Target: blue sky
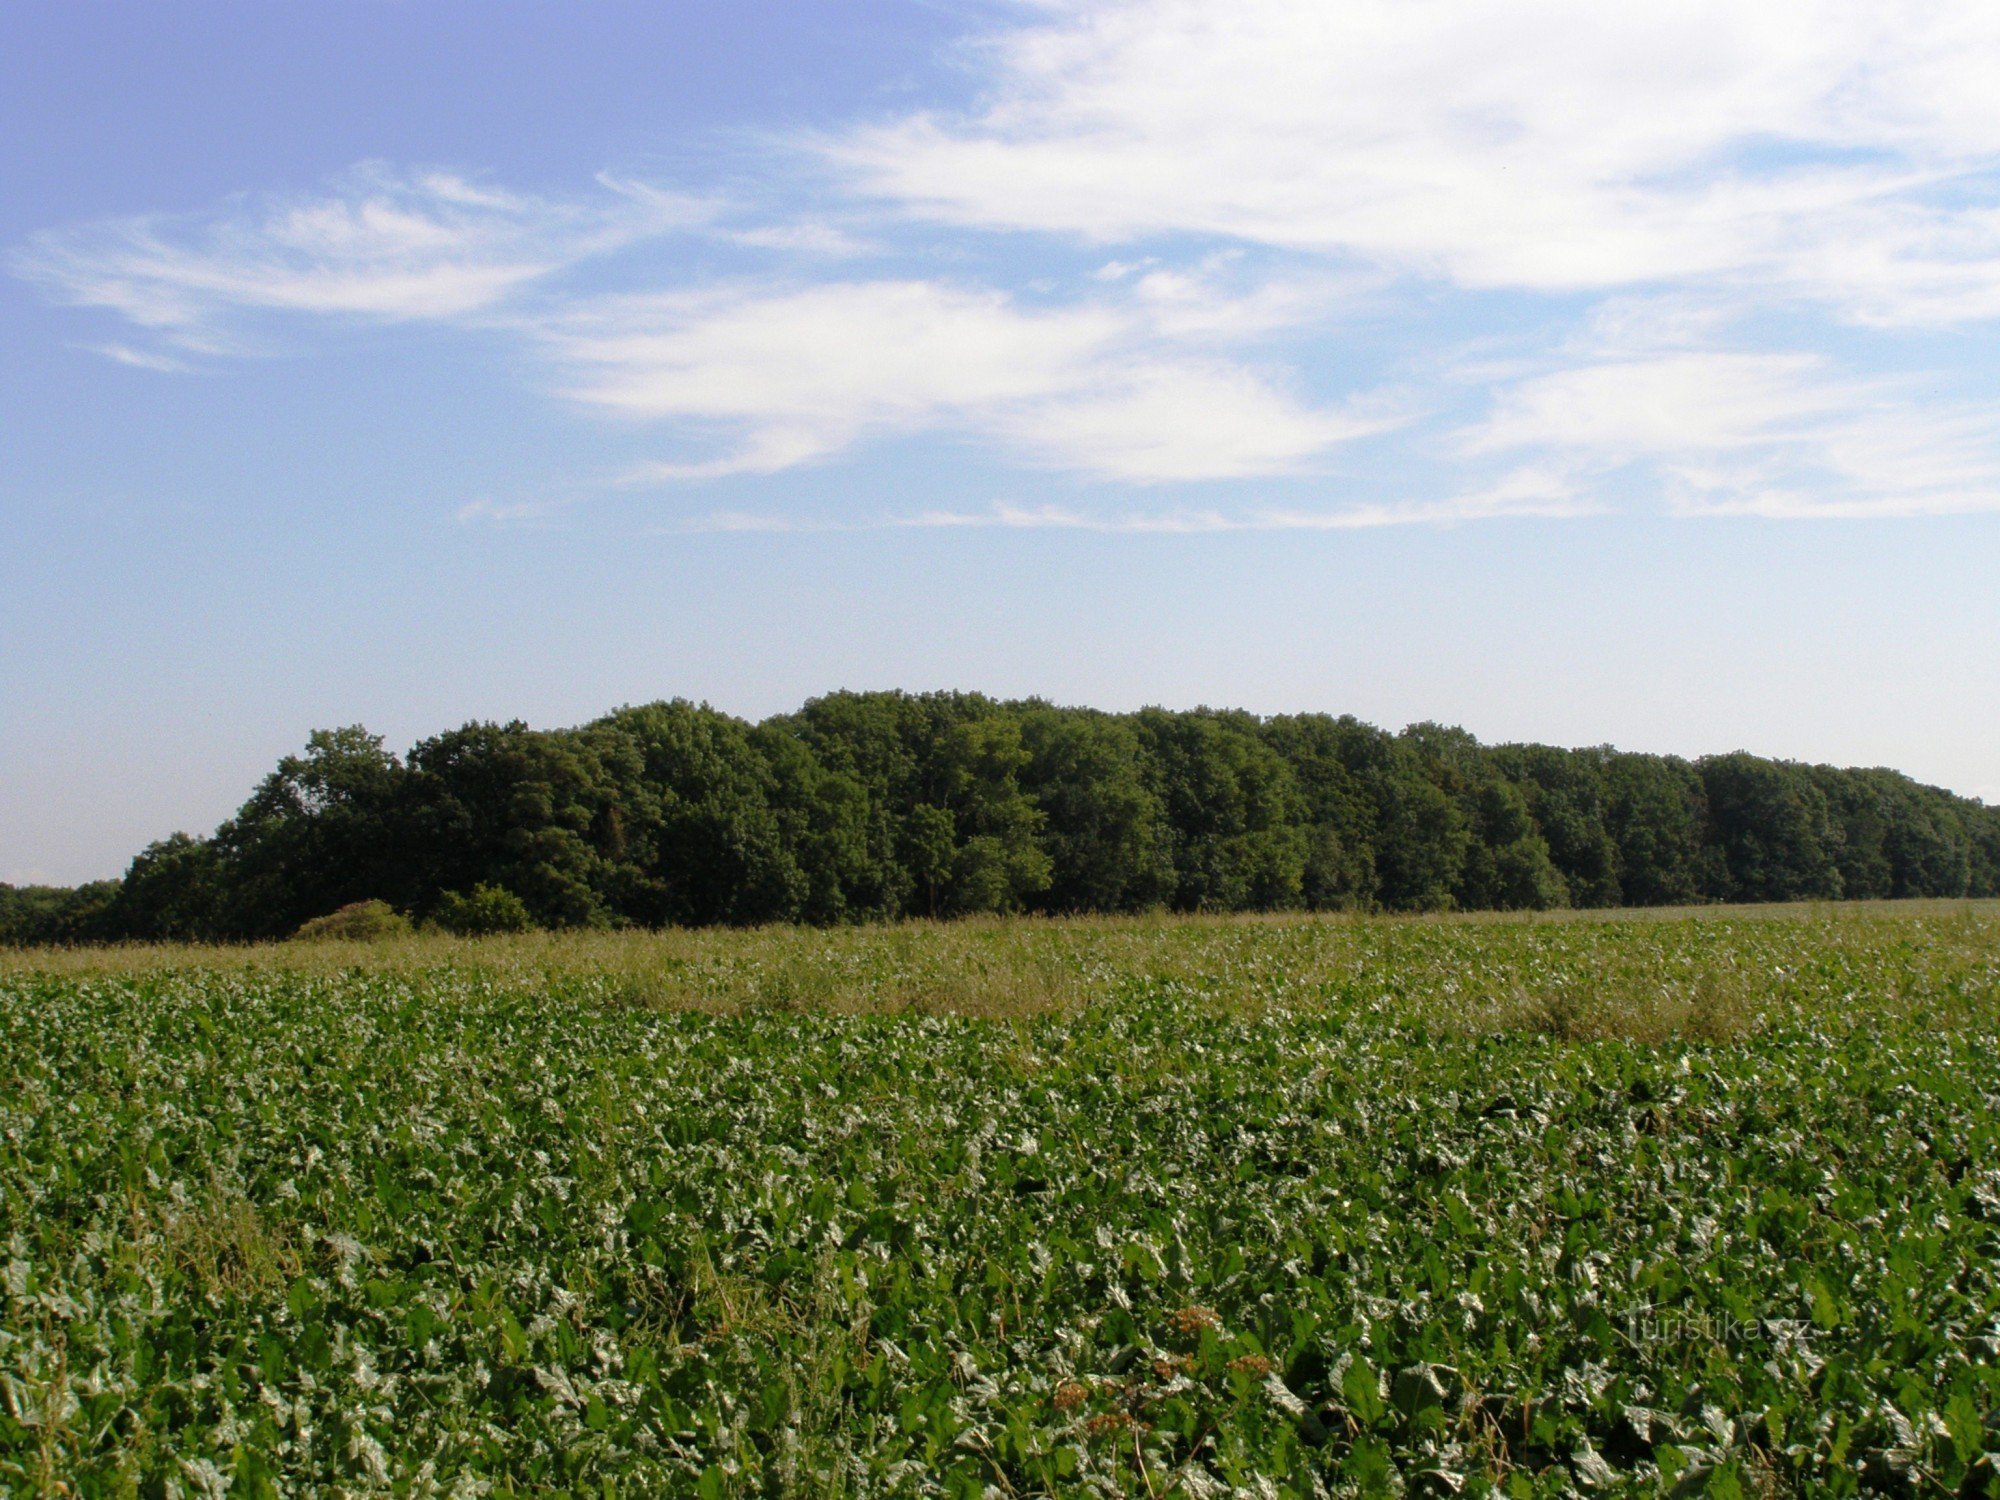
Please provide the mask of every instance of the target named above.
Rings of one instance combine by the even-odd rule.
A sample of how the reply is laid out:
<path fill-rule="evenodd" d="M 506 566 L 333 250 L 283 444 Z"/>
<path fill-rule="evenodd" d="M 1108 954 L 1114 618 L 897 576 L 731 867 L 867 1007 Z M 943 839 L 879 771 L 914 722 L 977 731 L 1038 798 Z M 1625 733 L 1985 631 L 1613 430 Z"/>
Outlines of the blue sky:
<path fill-rule="evenodd" d="M 1119 3 L 305 4 L 16 0 L 0 26 L 0 880 L 108 876 L 153 837 L 212 827 L 310 727 L 363 721 L 399 746 L 471 716 L 571 723 L 623 702 L 684 695 L 758 717 L 835 687 L 964 687 L 1116 708 L 1203 703 L 1461 723 L 1483 737 L 1882 764 L 2000 801 L 2000 359 L 2000 11 L 1980 0 L 1606 6 L 1574 0 L 1123 0 Z"/>

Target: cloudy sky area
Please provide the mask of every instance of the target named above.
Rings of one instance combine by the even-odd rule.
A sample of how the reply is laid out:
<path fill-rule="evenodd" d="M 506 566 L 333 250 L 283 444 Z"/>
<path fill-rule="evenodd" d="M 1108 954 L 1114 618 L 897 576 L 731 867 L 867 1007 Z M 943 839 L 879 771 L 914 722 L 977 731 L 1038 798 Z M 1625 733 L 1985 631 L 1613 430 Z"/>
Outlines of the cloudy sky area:
<path fill-rule="evenodd" d="M 1460 722 L 1481 736 L 1879 764 L 2000 801 L 2000 89 L 2000 9 L 1980 0 L 1606 5 L 1557 0 L 1307 0 L 550 6 L 387 0 L 296 6 L 26 1 L 0 26 L 0 880 L 93 878 L 176 826 L 205 832 L 312 726 L 362 720 L 400 745 L 469 716 L 571 722 L 621 702 L 684 695 L 757 717 L 834 687 L 969 687 L 1113 707 L 1204 703 Z"/>

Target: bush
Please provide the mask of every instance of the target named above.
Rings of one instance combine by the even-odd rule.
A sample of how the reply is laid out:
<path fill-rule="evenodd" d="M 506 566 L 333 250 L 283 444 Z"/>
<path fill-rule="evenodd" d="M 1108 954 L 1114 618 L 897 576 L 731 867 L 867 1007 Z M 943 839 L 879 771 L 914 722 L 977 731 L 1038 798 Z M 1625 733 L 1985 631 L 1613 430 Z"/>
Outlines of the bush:
<path fill-rule="evenodd" d="M 413 931 L 409 919 L 382 900 L 367 900 L 344 905 L 333 912 L 310 920 L 301 926 L 293 936 L 293 940 L 334 940 L 373 941 L 408 935 Z"/>
<path fill-rule="evenodd" d="M 482 883 L 475 886 L 470 896 L 453 891 L 444 893 L 430 920 L 437 928 L 461 936 L 477 936 L 530 931 L 534 925 L 528 909 L 518 896 L 504 887 Z"/>

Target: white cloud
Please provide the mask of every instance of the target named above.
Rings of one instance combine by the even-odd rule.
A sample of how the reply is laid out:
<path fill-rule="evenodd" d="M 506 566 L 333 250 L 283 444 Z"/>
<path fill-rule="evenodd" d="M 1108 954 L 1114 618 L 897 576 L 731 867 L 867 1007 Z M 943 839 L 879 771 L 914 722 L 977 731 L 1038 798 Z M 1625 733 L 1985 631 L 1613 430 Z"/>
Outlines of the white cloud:
<path fill-rule="evenodd" d="M 1733 451 L 1815 431 L 1827 417 L 1851 404 L 1851 394 L 1814 379 L 1823 364 L 1816 356 L 1684 352 L 1592 364 L 1532 378 L 1503 391 L 1489 420 L 1469 436 L 1468 449 L 1478 453 L 1538 446 L 1621 455 L 1669 455 L 1687 450 Z"/>
<path fill-rule="evenodd" d="M 2000 164 L 2000 11 L 1986 0 L 1793 0 L 1773 6 L 1714 0 L 1607 6 L 1596 0 L 1159 0 L 1042 0 L 1039 21 L 991 39 L 988 100 L 970 115 L 918 114 L 820 143 L 862 190 L 937 220 L 980 227 L 1064 232 L 1111 244 L 1182 231 L 1351 257 L 1472 286 L 1564 290 L 1705 278 L 1735 279 L 1827 300 L 1852 317 L 1883 322 L 1938 321 L 2000 313 L 2000 224 L 1992 175 Z"/>
<path fill-rule="evenodd" d="M 832 454 L 869 435 L 947 430 L 998 441 L 1033 462 L 1121 479 L 1151 481 L 1295 472 L 1341 442 L 1389 424 L 1387 414 L 1314 408 L 1284 390 L 1265 373 L 1163 343 L 1143 308 L 1100 300 L 1038 310 L 995 292 L 922 281 L 873 281 L 784 290 L 748 287 L 645 298 L 615 298 L 573 310 L 543 330 L 548 353 L 569 376 L 561 388 L 572 399 L 621 416 L 674 422 L 730 441 L 724 456 L 648 466 L 633 478 L 669 480 L 771 472 Z"/>
<path fill-rule="evenodd" d="M 1089 371 L 1075 390 L 1055 389 L 1016 412 L 1000 413 L 994 425 L 1025 453 L 1051 466 L 1087 470 L 1111 477 L 1145 480 L 1196 480 L 1298 472 L 1337 444 L 1380 430 L 1389 419 L 1359 411 L 1316 411 L 1304 406 L 1245 367 L 1141 357 L 1102 372 Z"/>
<path fill-rule="evenodd" d="M 80 344 L 74 347 L 96 354 L 128 367 L 160 373 L 188 373 L 194 368 L 185 361 L 163 353 L 135 348 L 125 344 L 108 343 L 104 344 Z"/>
<path fill-rule="evenodd" d="M 881 246 L 838 225 L 809 220 L 717 230 L 718 236 L 739 245 L 800 255 L 830 258 L 852 258 L 879 251 Z"/>
<path fill-rule="evenodd" d="M 1628 469 L 1649 478 L 1669 506 L 1682 514 L 1740 514 L 1787 518 L 1882 518 L 2000 511 L 2000 405 L 1920 402 L 1893 382 L 1842 377 L 1816 355 L 1698 351 L 1674 351 L 1603 360 L 1525 379 L 1502 391 L 1486 421 L 1461 435 L 1469 455 L 1536 453 L 1582 491 Z"/>
<path fill-rule="evenodd" d="M 691 198 L 605 175 L 597 192 L 565 201 L 503 190 L 460 175 L 363 166 L 311 196 L 242 200 L 208 216 L 131 218 L 37 235 L 13 260 L 61 300 L 111 310 L 153 338 L 87 346 L 135 368 L 185 370 L 189 353 L 246 352 L 277 316 L 463 324 L 527 346 L 549 388 L 583 409 L 660 428 L 672 455 L 627 473 L 630 485 L 774 474 L 883 438 L 937 433 L 996 448 L 1021 464 L 1139 485 L 1314 474 L 1351 440 L 1403 426 L 1411 497 L 1296 511 L 942 511 L 873 524 L 1143 530 L 1317 529 L 1588 512 L 1644 491 L 1690 514 L 1893 515 L 2000 509 L 2000 406 L 1938 403 L 1816 353 L 1753 347 L 1748 310 L 1800 298 L 1858 324 L 1900 329 L 2000 316 L 2000 8 L 1985 0 L 1666 0 L 1640 7 L 1553 0 L 1036 0 L 980 53 L 988 86 L 971 111 L 915 114 L 814 142 L 840 174 L 834 190 L 779 172 L 764 204 Z M 561 275 L 587 260 L 672 231 L 697 234 L 726 269 L 620 261 L 617 282 Z M 1490 390 L 1485 420 L 1452 435 L 1416 417 Z M 951 234 L 949 228 L 1055 235 L 1105 246 L 1080 268 L 1072 246 Z M 1384 368 L 1412 394 L 1327 400 L 1304 392 L 1353 387 Z M 547 511 L 479 500 L 461 519 L 520 524 Z M 1594 308 L 1532 296 L 1472 298 L 1463 288 L 1587 295 Z M 1484 329 L 1483 364 L 1445 357 Z M 723 513 L 713 524 L 767 530 L 770 518 Z M 966 267 L 1007 267 L 982 286 Z"/>
<path fill-rule="evenodd" d="M 1127 282 L 1132 309 L 1152 330 L 1170 339 L 1230 344 L 1324 325 L 1333 315 L 1364 305 L 1385 290 L 1382 277 L 1366 274 L 1299 273 L 1247 275 L 1238 264 L 1236 254 L 1209 255 L 1191 267 L 1121 267 L 1114 275 L 1100 269 L 1093 279 Z"/>
<path fill-rule="evenodd" d="M 1566 477 L 1524 467 L 1487 489 L 1429 502 L 1366 503 L 1328 509 L 1256 509 L 1227 511 L 1213 508 L 1103 512 L 1056 505 L 999 504 L 984 510 L 939 509 L 859 520 L 835 520 L 721 510 L 666 529 L 678 533 L 813 533 L 895 530 L 1052 530 L 1114 535 L 1200 535 L 1246 532 L 1337 532 L 1417 525 L 1439 526 L 1496 518 L 1565 518 L 1592 513 L 1596 507 L 1578 495 Z"/>
<path fill-rule="evenodd" d="M 319 195 L 240 203 L 224 214 L 202 218 L 137 217 L 42 233 L 14 256 L 15 268 L 68 303 L 107 308 L 191 351 L 222 352 L 241 348 L 240 319 L 246 313 L 281 313 L 357 317 L 387 322 L 460 319 L 491 309 L 524 287 L 581 259 L 675 224 L 695 222 L 707 211 L 697 202 L 606 179 L 607 199 L 593 205 L 563 204 L 480 185 L 448 172 L 401 174 L 376 164 L 356 168 Z"/>
<path fill-rule="evenodd" d="M 1316 315 L 1356 285 L 1326 276 L 1247 282 L 1224 255 L 1181 269 L 1160 267 L 1061 305 L 1035 308 L 996 290 L 919 280 L 852 280 L 778 289 L 732 283 L 640 295 L 582 295 L 558 283 L 525 302 L 522 291 L 587 257 L 669 229 L 694 229 L 716 241 L 818 256 L 863 254 L 869 247 L 840 228 L 807 220 L 734 227 L 718 205 L 607 177 L 597 204 L 550 202 L 440 173 L 405 175 L 370 165 L 311 198 L 246 203 L 210 219 L 129 219 L 36 237 L 16 265 L 67 301 L 110 309 L 181 351 L 247 352 L 258 314 L 469 323 L 528 339 L 558 372 L 558 389 L 581 404 L 640 420 L 675 423 L 684 437 L 719 439 L 724 449 L 649 465 L 629 477 L 658 483 L 771 473 L 824 458 L 871 436 L 945 430 L 995 442 L 1033 463 L 1140 482 L 1293 473 L 1348 438 L 1386 425 L 1384 414 L 1317 409 L 1222 351 Z M 128 364 L 162 370 L 187 368 L 174 354 L 117 344 L 99 351 Z"/>
<path fill-rule="evenodd" d="M 460 506 L 455 513 L 454 519 L 462 525 L 502 528 L 542 529 L 554 524 L 569 501 L 548 498 L 503 502 L 488 496 L 480 496 Z"/>

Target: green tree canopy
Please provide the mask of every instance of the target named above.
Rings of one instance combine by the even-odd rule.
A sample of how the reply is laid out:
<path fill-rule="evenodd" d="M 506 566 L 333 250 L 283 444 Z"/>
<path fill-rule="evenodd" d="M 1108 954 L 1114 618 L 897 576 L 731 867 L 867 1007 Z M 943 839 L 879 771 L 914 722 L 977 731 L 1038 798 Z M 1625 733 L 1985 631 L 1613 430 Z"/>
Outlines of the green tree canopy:
<path fill-rule="evenodd" d="M 541 926 L 831 922 L 1032 911 L 1518 908 L 1522 907 L 2000 894 L 2000 811 L 1885 770 L 1842 770 L 1733 754 L 1700 760 L 1526 744 L 1486 747 L 1460 728 L 1420 723 L 1394 735 L 1347 717 L 1153 709 L 1122 715 L 959 693 L 838 692 L 756 725 L 684 700 L 624 707 L 573 730 L 475 722 L 428 738 L 400 758 L 361 726 L 313 732 L 210 838 L 173 834 L 138 853 L 122 880 L 73 889 L 0 887 L 0 942 L 281 938 L 321 915 L 374 898 L 433 921 L 489 889 Z"/>

